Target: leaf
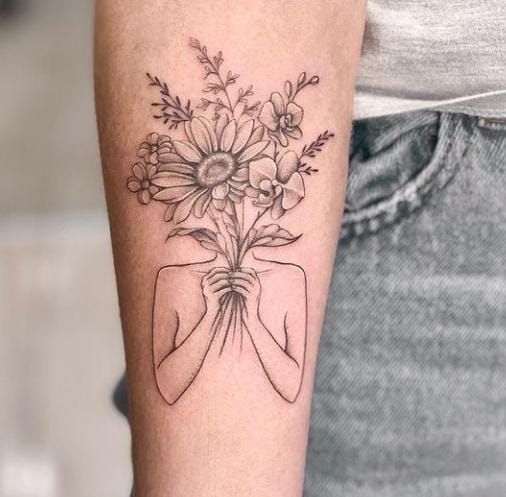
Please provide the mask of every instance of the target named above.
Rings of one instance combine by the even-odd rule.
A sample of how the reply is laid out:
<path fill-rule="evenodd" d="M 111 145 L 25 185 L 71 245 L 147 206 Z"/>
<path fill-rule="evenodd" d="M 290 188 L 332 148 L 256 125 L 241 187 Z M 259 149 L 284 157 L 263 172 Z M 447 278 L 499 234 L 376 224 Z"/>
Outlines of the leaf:
<path fill-rule="evenodd" d="M 257 232 L 250 246 L 255 247 L 263 246 L 266 247 L 275 247 L 288 245 L 298 240 L 301 235 L 295 236 L 275 223 L 270 225 L 262 226 Z"/>
<path fill-rule="evenodd" d="M 173 219 L 177 204 L 173 203 L 175 204 L 169 204 L 164 214 L 164 219 L 166 222 L 170 222 Z"/>
<path fill-rule="evenodd" d="M 220 245 L 219 240 L 216 234 L 212 231 L 206 228 L 175 228 L 167 235 L 167 240 L 175 236 L 190 236 L 194 238 L 203 248 L 217 252 L 223 253 L 223 249 Z"/>

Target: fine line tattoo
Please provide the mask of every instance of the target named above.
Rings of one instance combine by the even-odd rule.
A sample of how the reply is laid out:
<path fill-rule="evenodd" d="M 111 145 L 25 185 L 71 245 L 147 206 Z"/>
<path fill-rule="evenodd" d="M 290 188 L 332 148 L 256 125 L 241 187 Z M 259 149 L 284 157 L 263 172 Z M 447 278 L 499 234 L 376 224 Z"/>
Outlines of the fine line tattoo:
<path fill-rule="evenodd" d="M 160 99 L 153 103 L 154 117 L 168 127 L 170 134 L 151 132 L 139 146 L 138 159 L 126 184 L 144 206 L 154 201 L 166 206 L 163 219 L 170 225 L 166 240 L 189 236 L 214 255 L 214 259 L 182 265 L 167 265 L 158 270 L 153 299 L 153 354 L 157 386 L 166 403 L 175 404 L 201 374 L 205 362 L 217 364 L 228 354 L 235 361 L 254 361 L 275 391 L 288 402 L 295 402 L 301 387 L 304 367 L 307 326 L 307 286 L 305 271 L 299 265 L 260 259 L 253 253 L 254 249 L 283 247 L 297 242 L 302 234 L 293 234 L 279 224 L 278 220 L 298 206 L 305 196 L 305 180 L 319 171 L 311 164 L 333 134 L 326 130 L 297 152 L 291 148 L 303 137 L 302 127 L 304 111 L 298 99 L 304 89 L 318 85 L 319 77 L 301 73 L 295 81 L 286 81 L 282 92 L 274 91 L 267 101 L 255 100 L 252 85 L 238 87 L 239 74 L 223 69 L 224 58 L 221 51 L 214 56 L 197 39 L 190 39 L 190 44 L 203 68 L 204 95 L 196 106 L 177 95 L 158 77 L 147 74 L 149 85 L 157 89 Z"/>

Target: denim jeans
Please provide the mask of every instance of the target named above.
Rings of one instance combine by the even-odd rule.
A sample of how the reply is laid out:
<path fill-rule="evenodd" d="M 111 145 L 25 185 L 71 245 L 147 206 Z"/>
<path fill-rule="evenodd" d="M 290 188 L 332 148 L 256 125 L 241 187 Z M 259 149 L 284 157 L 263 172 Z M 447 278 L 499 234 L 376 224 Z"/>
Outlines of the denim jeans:
<path fill-rule="evenodd" d="M 506 489 L 506 122 L 490 121 L 463 115 L 432 112 L 420 112 L 356 122 L 352 141 L 348 192 L 341 241 L 336 261 L 319 356 L 313 408 L 305 490 L 305 497 L 505 497 Z"/>
<path fill-rule="evenodd" d="M 313 406 L 305 490 L 305 497 L 505 497 L 506 489 L 506 124 L 462 115 L 433 112 L 419 112 L 355 122 L 351 149 L 349 182 L 341 240 L 336 261 L 319 355 Z M 125 410 L 126 393 L 123 383 L 116 393 L 116 403 Z"/>

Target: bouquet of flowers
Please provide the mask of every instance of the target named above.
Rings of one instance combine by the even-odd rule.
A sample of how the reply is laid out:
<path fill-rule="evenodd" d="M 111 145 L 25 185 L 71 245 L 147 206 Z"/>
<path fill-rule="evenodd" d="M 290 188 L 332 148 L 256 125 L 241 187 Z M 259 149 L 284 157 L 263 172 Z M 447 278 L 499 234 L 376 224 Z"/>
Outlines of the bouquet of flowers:
<path fill-rule="evenodd" d="M 190 44 L 204 70 L 204 95 L 194 109 L 190 100 L 185 101 L 174 94 L 166 83 L 148 73 L 149 85 L 158 89 L 160 100 L 152 104 L 155 110 L 155 117 L 168 127 L 168 134 L 150 133 L 138 148 L 138 160 L 132 167 L 132 176 L 127 179 L 128 190 L 137 194 L 139 202 L 144 205 L 154 201 L 166 205 L 164 220 L 172 224 L 167 237 L 191 236 L 204 248 L 224 255 L 231 272 L 240 268 L 245 255 L 254 247 L 279 247 L 294 243 L 299 237 L 274 222 L 263 222 L 268 214 L 275 222 L 299 204 L 305 195 L 304 179 L 317 172 L 309 163 L 334 134 L 324 131 L 310 144 L 303 146 L 298 154 L 290 146 L 304 137 L 302 129 L 304 110 L 297 100 L 302 90 L 318 85 L 319 77 L 301 73 L 295 82 L 285 81 L 283 92 L 273 92 L 267 102 L 251 101 L 254 94 L 252 86 L 238 87 L 239 74 L 223 70 L 223 54 L 210 55 L 206 46 L 191 38 Z M 240 296 L 229 293 L 226 297 L 230 302 L 224 303 L 240 310 Z"/>

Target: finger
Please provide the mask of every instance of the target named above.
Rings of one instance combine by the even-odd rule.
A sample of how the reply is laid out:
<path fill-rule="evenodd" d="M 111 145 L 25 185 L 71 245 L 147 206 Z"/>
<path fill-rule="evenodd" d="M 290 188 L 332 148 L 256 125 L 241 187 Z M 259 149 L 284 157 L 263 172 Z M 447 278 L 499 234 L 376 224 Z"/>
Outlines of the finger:
<path fill-rule="evenodd" d="M 244 281 L 238 281 L 236 282 L 235 282 L 231 285 L 232 289 L 239 289 L 239 288 L 249 293 L 251 292 L 252 286 L 252 285 Z"/>
<path fill-rule="evenodd" d="M 218 291 L 215 292 L 215 295 L 219 298 L 221 299 L 223 296 L 233 291 L 233 289 L 229 286 L 227 286 Z"/>
<path fill-rule="evenodd" d="M 249 274 L 239 272 L 235 272 L 231 277 L 232 281 L 246 281 L 252 283 L 255 281 L 255 278 Z"/>
<path fill-rule="evenodd" d="M 212 293 L 216 293 L 226 288 L 231 288 L 231 286 L 232 286 L 228 280 L 223 280 L 215 283 L 214 285 L 210 285 L 209 287 Z"/>
<path fill-rule="evenodd" d="M 257 274 L 255 270 L 251 268 L 244 267 L 240 267 L 242 268 L 239 268 L 239 271 L 243 273 L 248 274 L 253 277 L 256 278 L 257 276 Z"/>
<path fill-rule="evenodd" d="M 245 289 L 241 287 L 237 286 L 232 289 L 232 290 L 237 293 L 241 295 L 246 298 L 250 297 L 249 296 L 249 292 Z"/>
<path fill-rule="evenodd" d="M 205 276 L 205 278 L 209 278 L 213 276 L 218 273 L 228 272 L 231 270 L 225 267 L 216 267 L 209 271 Z"/>
<path fill-rule="evenodd" d="M 229 280 L 230 278 L 230 272 L 228 271 L 226 272 L 219 272 L 215 273 L 212 277 L 208 278 L 207 282 L 208 280 L 209 285 L 212 285 L 219 281 L 224 280 Z"/>

